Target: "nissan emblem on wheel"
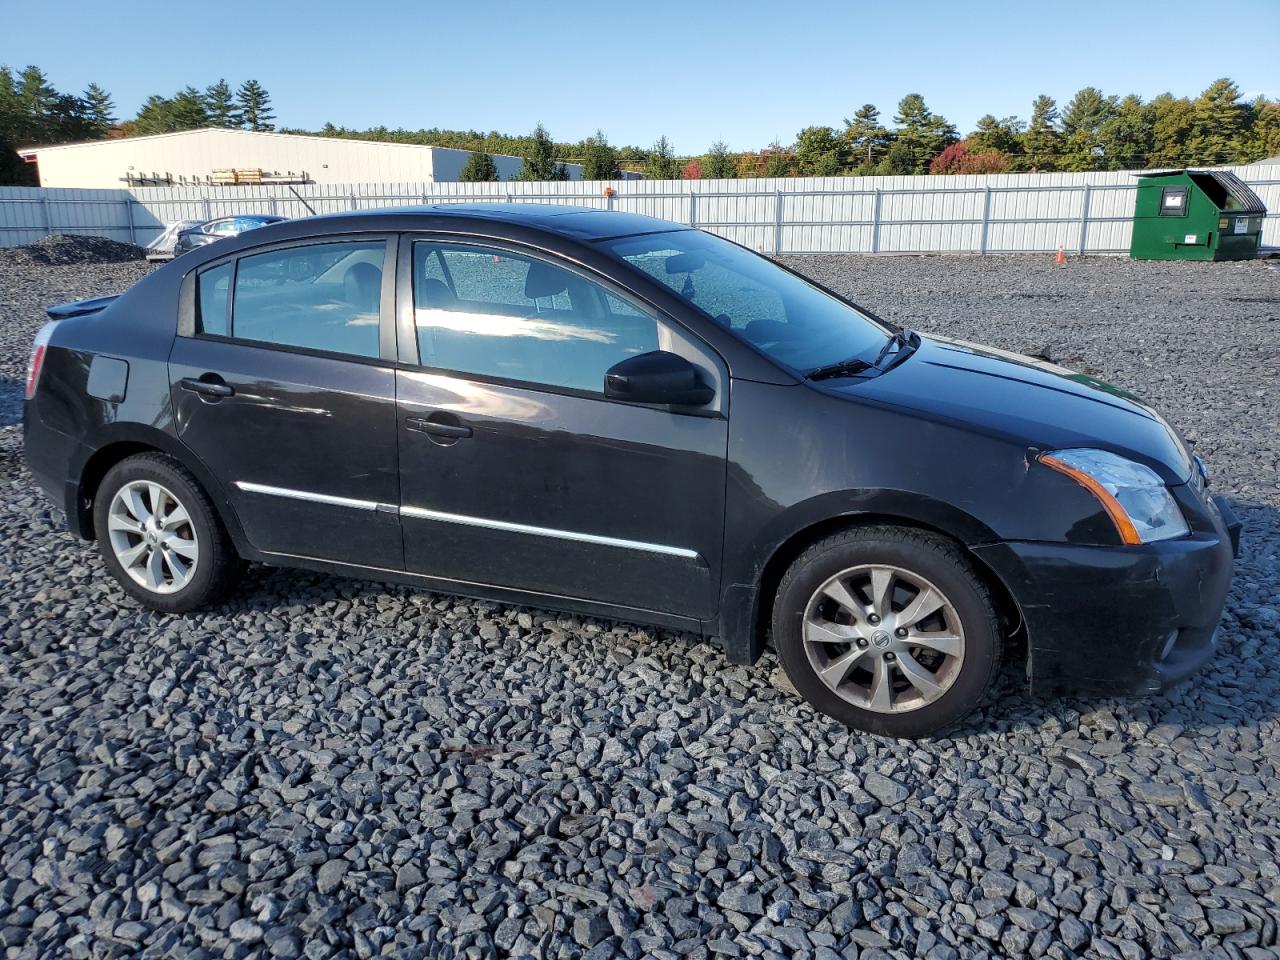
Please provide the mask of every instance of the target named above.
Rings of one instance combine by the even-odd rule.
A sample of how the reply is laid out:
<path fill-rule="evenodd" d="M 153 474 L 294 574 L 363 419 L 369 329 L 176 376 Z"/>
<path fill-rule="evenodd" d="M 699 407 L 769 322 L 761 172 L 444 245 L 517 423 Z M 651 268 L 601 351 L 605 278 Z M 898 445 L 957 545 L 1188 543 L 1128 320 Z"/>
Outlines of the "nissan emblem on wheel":
<path fill-rule="evenodd" d="M 192 249 L 119 295 L 53 307 L 34 344 L 24 412 L 26 464 L 78 536 L 96 542 L 120 589 L 145 606 L 176 615 L 215 602 L 249 563 L 298 567 L 672 628 L 719 639 L 731 661 L 749 665 L 771 644 L 797 691 L 817 709 L 851 727 L 887 736 L 920 737 L 943 730 L 982 703 L 1004 658 L 1022 656 L 1031 689 L 1041 692 L 1152 694 L 1186 678 L 1211 659 L 1240 533 L 1230 504 L 1211 493 L 1206 467 L 1156 411 L 1125 391 L 1047 362 L 901 328 L 754 252 L 698 230 L 633 214 L 548 205 L 460 204 L 341 214 L 272 223 Z"/>

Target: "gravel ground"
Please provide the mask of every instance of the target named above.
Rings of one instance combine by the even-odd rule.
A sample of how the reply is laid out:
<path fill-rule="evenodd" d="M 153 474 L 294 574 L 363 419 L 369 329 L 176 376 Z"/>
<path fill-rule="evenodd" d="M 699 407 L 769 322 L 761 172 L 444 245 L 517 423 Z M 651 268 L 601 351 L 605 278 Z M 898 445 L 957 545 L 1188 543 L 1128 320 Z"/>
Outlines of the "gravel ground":
<path fill-rule="evenodd" d="M 19 267 L 39 265 L 84 265 L 144 260 L 146 253 L 145 249 L 137 245 L 95 236 L 53 234 L 24 246 L 0 249 L 0 267 Z"/>
<path fill-rule="evenodd" d="M 781 689 L 772 657 L 747 670 L 687 636 L 292 572 L 254 570 L 237 598 L 210 613 L 175 619 L 138 610 L 110 583 L 93 550 L 68 538 L 20 465 L 20 426 L 0 427 L 0 934 L 6 956 L 432 956 L 883 958 L 1277 956 L 1280 885 L 1280 559 L 1280 272 L 1258 263 L 1157 265 L 1105 259 L 1055 266 L 1047 258 L 805 258 L 797 266 L 908 325 L 1042 354 L 1115 381 L 1155 401 L 1194 441 L 1249 526 L 1216 663 L 1193 683 L 1164 697 L 1133 701 L 1028 698 L 1010 667 L 991 706 L 949 737 L 914 743 L 849 734 Z M 124 265 L 0 267 L 0 377 L 18 384 L 42 304 L 121 290 L 146 268 Z M 6 389 L 2 414 L 12 423 L 18 395 Z"/>

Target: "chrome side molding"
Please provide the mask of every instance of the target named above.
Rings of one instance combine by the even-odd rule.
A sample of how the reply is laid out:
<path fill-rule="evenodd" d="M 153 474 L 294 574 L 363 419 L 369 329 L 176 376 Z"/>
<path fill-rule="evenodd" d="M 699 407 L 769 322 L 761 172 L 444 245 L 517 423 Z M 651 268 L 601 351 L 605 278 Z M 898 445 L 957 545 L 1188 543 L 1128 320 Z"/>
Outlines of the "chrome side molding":
<path fill-rule="evenodd" d="M 394 505 L 382 504 L 377 502 L 336 496 L 307 491 L 279 487 L 245 481 L 236 481 L 234 485 L 242 491 L 299 500 L 368 511 L 373 511 L 390 506 L 394 511 Z"/>
<path fill-rule="evenodd" d="M 700 559 L 698 552 L 691 549 L 592 534 L 449 513 L 411 506 L 401 507 L 400 514 L 404 516 L 497 530 L 594 544 L 672 556 L 694 560 Z"/>
<path fill-rule="evenodd" d="M 605 546 L 670 556 L 701 562 L 700 554 L 692 549 L 581 532 L 551 528 L 451 513 L 413 506 L 398 507 L 393 504 L 337 496 L 237 480 L 234 485 L 242 491 L 373 512 L 378 512 L 454 524 Z"/>

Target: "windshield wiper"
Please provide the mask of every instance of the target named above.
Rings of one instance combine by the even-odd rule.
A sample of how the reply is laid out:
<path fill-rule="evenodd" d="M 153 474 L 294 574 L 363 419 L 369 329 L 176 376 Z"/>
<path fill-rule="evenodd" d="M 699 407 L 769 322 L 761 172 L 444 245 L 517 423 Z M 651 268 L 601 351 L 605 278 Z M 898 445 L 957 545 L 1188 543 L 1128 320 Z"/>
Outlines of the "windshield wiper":
<path fill-rule="evenodd" d="M 810 371 L 804 376 L 808 380 L 813 381 L 843 376 L 855 375 L 872 368 L 873 364 L 860 358 L 850 358 L 844 360 L 821 366 Z"/>
<path fill-rule="evenodd" d="M 907 357 L 914 349 L 913 332 L 906 328 L 899 328 L 892 335 L 876 356 L 874 360 L 870 362 L 860 358 L 850 358 L 815 368 L 805 375 L 806 379 L 812 381 L 844 376 L 853 376 L 871 369 L 886 370 Z M 882 364 L 894 348 L 898 348 L 893 361 L 882 367 Z"/>
<path fill-rule="evenodd" d="M 904 327 L 899 327 L 891 336 L 874 360 L 872 365 L 882 369 L 889 369 L 888 366 L 881 368 L 881 364 L 895 347 L 897 348 L 898 359 L 904 359 L 909 354 L 902 352 L 910 348 L 914 348 L 912 341 L 912 331 Z"/>

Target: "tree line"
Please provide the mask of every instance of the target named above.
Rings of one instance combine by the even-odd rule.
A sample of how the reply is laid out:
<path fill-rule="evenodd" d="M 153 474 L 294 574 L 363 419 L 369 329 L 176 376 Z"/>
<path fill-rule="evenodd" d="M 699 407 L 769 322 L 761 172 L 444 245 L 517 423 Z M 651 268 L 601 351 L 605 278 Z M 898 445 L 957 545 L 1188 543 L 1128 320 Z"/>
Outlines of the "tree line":
<path fill-rule="evenodd" d="M 1262 98 L 1244 102 L 1236 83 L 1223 77 L 1193 98 L 1164 93 L 1147 102 L 1135 95 L 1107 95 L 1094 86 L 1081 89 L 1062 107 L 1045 94 L 1033 100 L 1028 118 L 983 116 L 966 136 L 915 92 L 902 97 L 889 124 L 874 104 L 863 104 L 841 126 L 815 125 L 800 130 L 791 144 L 775 142 L 758 151 L 734 152 L 718 140 L 702 155 L 677 157 L 665 135 L 649 148 L 611 146 L 603 131 L 577 143 L 553 141 L 541 124 L 527 137 L 453 130 L 354 130 L 326 125 L 322 135 L 446 146 L 474 151 L 463 180 L 497 180 L 492 153 L 526 157 L 522 179 L 554 179 L 560 163 L 582 163 L 584 180 L 614 180 L 622 170 L 637 171 L 652 179 L 714 179 L 799 176 L 842 176 L 1122 170 L 1130 169 L 1241 164 L 1280 154 L 1280 102 Z"/>
<path fill-rule="evenodd" d="M 1062 108 L 1047 94 L 1034 98 L 1028 118 L 983 116 L 966 136 L 915 92 L 902 97 L 892 118 L 884 119 L 875 104 L 864 104 L 841 124 L 803 127 L 790 143 L 775 142 L 759 150 L 733 152 L 720 140 L 698 156 L 677 156 L 665 135 L 649 147 L 613 146 L 602 131 L 578 142 L 555 141 L 540 123 L 528 136 L 441 129 L 352 129 L 327 123 L 319 131 L 285 128 L 281 132 L 447 147 L 472 151 L 461 178 L 471 181 L 498 180 L 495 153 L 525 158 L 518 180 L 566 180 L 568 163 L 581 163 L 585 180 L 610 180 L 629 170 L 653 179 L 713 179 L 798 176 L 839 176 L 1113 170 L 1245 163 L 1280 154 L 1280 102 L 1261 97 L 1245 102 L 1235 82 L 1223 77 L 1192 98 L 1164 93 L 1146 102 L 1136 95 L 1107 95 L 1093 86 L 1082 88 Z M 133 118 L 119 122 L 111 95 L 94 82 L 81 93 L 58 92 L 36 65 L 17 72 L 0 65 L 0 183 L 32 183 L 31 170 L 14 154 L 14 147 L 217 127 L 266 131 L 275 129 L 269 92 L 254 79 L 233 87 L 223 78 L 201 89 L 188 85 L 171 95 L 151 95 Z"/>
<path fill-rule="evenodd" d="M 119 122 L 111 95 L 96 83 L 90 83 L 81 94 L 58 91 L 38 67 L 30 65 L 16 74 L 9 66 L 0 65 L 0 184 L 34 183 L 34 177 L 13 151 L 19 147 L 94 140 L 114 136 L 139 136 L 210 127 L 273 131 L 275 119 L 267 90 L 256 80 L 247 80 L 234 89 L 223 78 L 201 90 L 189 85 L 170 96 L 151 95 L 133 118 Z"/>

